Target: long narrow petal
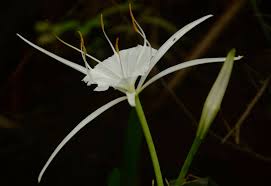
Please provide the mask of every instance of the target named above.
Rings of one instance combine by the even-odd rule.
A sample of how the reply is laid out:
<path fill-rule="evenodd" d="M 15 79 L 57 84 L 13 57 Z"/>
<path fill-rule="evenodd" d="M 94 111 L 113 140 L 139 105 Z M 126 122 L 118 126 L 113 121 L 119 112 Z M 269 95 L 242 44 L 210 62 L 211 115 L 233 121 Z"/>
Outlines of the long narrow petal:
<path fill-rule="evenodd" d="M 79 52 L 80 52 L 82 51 L 78 48 L 66 42 L 65 41 L 58 37 L 56 37 L 57 39 L 65 45 Z M 101 63 L 101 61 L 94 57 L 86 53 L 86 56 L 98 63 Z"/>
<path fill-rule="evenodd" d="M 152 59 L 151 61 L 151 65 L 149 70 L 146 74 L 146 75 L 141 77 L 138 88 L 139 87 L 141 87 L 146 79 L 148 75 L 151 70 L 161 58 L 169 49 L 172 45 L 176 43 L 181 37 L 193 28 L 207 19 L 213 16 L 211 15 L 207 15 L 188 24 L 182 28 L 170 37 L 159 49 L 156 54 Z"/>
<path fill-rule="evenodd" d="M 114 76 L 118 78 L 121 77 L 113 71 L 111 71 L 113 70 L 107 67 L 107 66 L 102 63 L 104 62 L 102 62 L 96 58 L 86 53 L 85 55 L 96 62 L 101 65 L 103 65 L 104 68 L 108 70 L 107 71 L 113 75 Z M 78 48 L 66 42 L 60 38 L 58 37 L 56 37 L 57 39 L 65 45 L 81 53 L 82 51 Z M 89 64 L 88 67 L 90 70 Z"/>
<path fill-rule="evenodd" d="M 225 58 L 201 58 L 203 59 L 198 59 L 192 60 L 185 62 L 179 64 L 168 68 L 159 73 L 150 79 L 143 85 L 139 91 L 140 92 L 148 86 L 157 80 L 169 74 L 174 72 L 185 68 L 202 64 L 212 63 L 219 62 L 223 62 L 227 59 Z M 235 57 L 234 60 L 238 60 L 242 58 L 242 56 L 237 56 L 239 57 Z"/>
<path fill-rule="evenodd" d="M 49 56 L 66 65 L 84 74 L 86 74 L 86 68 L 82 66 L 70 61 L 65 59 L 50 52 L 40 47 L 29 41 L 23 37 L 19 34 L 17 34 L 18 38 L 19 36 L 20 38 L 31 46 L 44 53 Z"/>
<path fill-rule="evenodd" d="M 118 98 L 106 104 L 99 108 L 88 116 L 83 120 L 67 135 L 56 148 L 51 155 L 42 169 L 40 173 L 38 178 L 38 182 L 40 182 L 44 173 L 54 158 L 67 142 L 80 130 L 90 122 L 100 115 L 101 114 L 113 106 L 127 99 L 126 95 L 122 97 Z"/>
<path fill-rule="evenodd" d="M 193 28 L 207 19 L 213 16 L 211 15 L 207 15 L 188 24 L 182 28 L 174 34 L 161 46 L 156 54 L 152 60 L 152 68 L 160 59 L 167 51 L 170 47 L 174 44 L 185 34 Z"/>

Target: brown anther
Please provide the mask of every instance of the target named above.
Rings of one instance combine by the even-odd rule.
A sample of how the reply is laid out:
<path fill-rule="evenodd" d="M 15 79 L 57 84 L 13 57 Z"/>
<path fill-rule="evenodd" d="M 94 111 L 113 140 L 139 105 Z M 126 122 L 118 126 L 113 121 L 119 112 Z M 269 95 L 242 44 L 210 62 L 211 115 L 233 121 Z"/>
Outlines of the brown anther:
<path fill-rule="evenodd" d="M 102 29 L 104 32 L 104 24 L 103 19 L 103 15 L 101 13 L 100 20 Z"/>
<path fill-rule="evenodd" d="M 87 64 L 86 57 L 86 53 L 87 53 L 84 43 L 83 37 L 81 32 L 79 31 L 78 31 L 80 38 L 80 46 L 82 57 L 85 63 L 86 64 Z"/>
<path fill-rule="evenodd" d="M 119 38 L 117 36 L 116 40 L 115 45 L 116 52 L 119 53 L 119 48 L 118 44 L 119 42 Z"/>
<path fill-rule="evenodd" d="M 132 12 L 132 6 L 130 2 L 129 5 L 129 10 L 132 21 L 133 27 L 136 32 L 140 32 L 139 31 L 135 22 L 136 22 L 136 21 Z"/>
<path fill-rule="evenodd" d="M 79 31 L 78 31 L 80 38 L 80 47 L 84 54 L 86 54 L 86 49 L 84 44 L 84 40 L 81 32 Z"/>

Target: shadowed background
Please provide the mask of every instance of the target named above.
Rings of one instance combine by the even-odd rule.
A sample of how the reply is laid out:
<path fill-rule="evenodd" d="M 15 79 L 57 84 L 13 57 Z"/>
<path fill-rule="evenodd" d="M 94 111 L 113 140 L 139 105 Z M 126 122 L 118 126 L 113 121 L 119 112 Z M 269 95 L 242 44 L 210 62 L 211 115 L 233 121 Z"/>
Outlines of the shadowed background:
<path fill-rule="evenodd" d="M 56 145 L 83 119 L 94 110 L 121 94 L 111 89 L 105 92 L 92 92 L 94 86 L 88 87 L 82 80 L 82 75 L 32 48 L 18 38 L 15 34 L 19 33 L 28 39 L 61 56 L 83 65 L 80 54 L 57 41 L 54 36 L 54 33 L 69 43 L 79 47 L 80 41 L 77 33 L 78 29 L 83 33 L 88 52 L 102 60 L 113 54 L 101 31 L 98 18 L 103 11 L 106 30 L 112 42 L 118 37 L 120 38 L 119 49 L 128 48 L 142 43 L 142 39 L 133 31 L 126 1 L 65 0 L 17 1 L 4 1 L 0 9 L 2 26 L 0 30 L 1 61 L 0 66 L 0 184 L 5 185 L 36 185 L 39 172 Z M 193 175 L 202 177 L 209 176 L 220 185 L 255 185 L 268 184 L 271 170 L 270 132 L 271 110 L 270 100 L 271 48 L 271 37 L 270 6 L 267 1 L 245 0 L 198 1 L 192 0 L 159 1 L 155 0 L 147 1 L 132 1 L 136 18 L 144 30 L 148 39 L 154 48 L 158 48 L 176 31 L 190 22 L 207 14 L 215 15 L 191 31 L 175 44 L 159 63 L 153 73 L 189 59 L 204 57 L 223 57 L 232 48 L 236 48 L 238 55 L 244 55 L 243 60 L 235 63 L 233 74 L 220 111 L 205 142 L 200 148 L 190 171 Z M 190 68 L 168 76 L 149 87 L 140 95 L 157 149 L 163 174 L 168 180 L 176 178 L 194 137 L 196 126 L 206 96 L 222 65 L 214 64 Z M 121 163 L 128 118 L 131 109 L 127 103 L 121 103 L 103 114 L 75 136 L 56 157 L 45 174 L 41 185 L 106 185 L 108 174 Z M 149 185 L 154 175 L 146 146 L 143 141 L 140 158 L 140 185 Z M 222 142 L 224 137 L 237 125 L 237 130 Z"/>

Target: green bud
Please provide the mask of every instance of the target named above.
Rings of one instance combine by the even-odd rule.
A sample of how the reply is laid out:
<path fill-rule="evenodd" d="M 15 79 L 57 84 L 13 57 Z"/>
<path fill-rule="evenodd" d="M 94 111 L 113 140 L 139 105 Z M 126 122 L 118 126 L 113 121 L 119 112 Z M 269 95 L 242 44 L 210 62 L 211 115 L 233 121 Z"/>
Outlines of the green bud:
<path fill-rule="evenodd" d="M 197 132 L 197 136 L 201 139 L 203 139 L 206 135 L 211 124 L 215 118 L 220 108 L 222 100 L 224 96 L 230 77 L 233 65 L 235 54 L 235 49 L 232 49 L 228 54 L 226 59 L 215 82 L 212 87 L 210 91 L 204 104 L 199 124 Z"/>

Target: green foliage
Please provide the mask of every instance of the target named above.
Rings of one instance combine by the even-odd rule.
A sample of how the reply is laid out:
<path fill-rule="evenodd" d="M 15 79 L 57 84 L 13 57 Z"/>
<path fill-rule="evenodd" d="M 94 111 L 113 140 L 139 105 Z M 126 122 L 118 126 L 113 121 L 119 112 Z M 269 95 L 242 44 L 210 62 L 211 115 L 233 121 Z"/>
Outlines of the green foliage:
<path fill-rule="evenodd" d="M 17 128 L 18 127 L 16 123 L 3 115 L 0 115 L 0 128 Z"/>
<path fill-rule="evenodd" d="M 120 186 L 120 172 L 118 168 L 114 168 L 110 174 L 108 178 L 107 186 Z"/>
<path fill-rule="evenodd" d="M 121 185 L 124 186 L 128 186 L 126 185 L 132 186 L 136 186 L 138 181 L 138 175 L 140 152 L 142 142 L 143 138 L 143 134 L 141 128 L 138 117 L 134 108 L 133 107 L 130 113 L 128 125 L 126 133 L 124 151 L 124 156 L 121 171 Z"/>
<path fill-rule="evenodd" d="M 164 19 L 160 17 L 152 16 L 148 15 L 146 16 L 142 16 L 142 23 L 154 25 L 161 28 L 170 33 L 173 33 L 177 31 L 177 29 L 175 25 Z"/>
<path fill-rule="evenodd" d="M 52 42 L 56 40 L 55 34 L 56 35 L 61 35 L 66 32 L 70 30 L 75 30 L 79 28 L 79 22 L 75 20 L 70 20 L 68 21 L 62 22 L 53 24 L 46 21 L 41 21 L 37 22 L 35 26 L 35 30 L 40 33 L 40 36 L 38 38 L 38 43 L 43 44 L 51 43 Z"/>
<path fill-rule="evenodd" d="M 212 179 L 208 178 L 197 178 L 198 179 L 191 181 L 187 182 L 182 186 L 218 186 Z"/>
<path fill-rule="evenodd" d="M 256 17 L 261 27 L 266 38 L 270 43 L 271 41 L 271 25 L 269 24 L 268 23 L 265 18 L 271 18 L 271 14 L 267 15 L 262 14 L 260 9 L 259 9 L 258 5 L 260 2 L 261 1 L 254 0 L 250 0 L 251 5 L 253 10 L 257 16 Z"/>
<path fill-rule="evenodd" d="M 125 140 L 123 157 L 123 161 L 119 167 L 121 168 L 114 168 L 110 174 L 109 178 L 108 179 L 108 186 L 137 186 L 138 184 L 138 171 L 139 167 L 138 164 L 140 156 L 140 151 L 143 138 L 142 130 L 141 129 L 137 114 L 136 113 L 134 108 L 132 108 L 129 118 L 128 122 L 128 126 L 125 135 Z"/>
<path fill-rule="evenodd" d="M 84 22 L 77 20 L 66 20 L 61 22 L 55 23 L 51 23 L 47 21 L 40 21 L 36 23 L 35 28 L 36 32 L 39 34 L 37 41 L 39 44 L 44 45 L 54 42 L 56 39 L 55 35 L 60 37 L 67 32 L 77 32 L 78 30 L 85 36 L 89 34 L 96 29 L 100 29 L 100 13 L 92 18 Z M 136 11 L 140 9 L 140 13 L 137 17 L 141 24 L 156 26 L 170 33 L 174 32 L 178 29 L 174 25 L 164 18 L 151 15 L 154 11 L 149 7 L 145 7 L 139 4 L 133 4 L 133 10 Z M 107 18 L 114 18 L 115 15 L 121 13 L 126 12 L 128 20 L 129 18 L 129 7 L 127 2 L 112 6 L 102 11 L 103 16 L 105 20 L 105 24 L 107 24 L 106 21 Z M 132 28 L 130 24 L 120 22 L 120 23 L 116 24 L 111 28 L 107 28 L 107 32 L 113 32 L 118 33 L 123 32 L 130 33 L 131 29 Z M 96 43 L 94 38 L 91 43 Z M 94 48 L 99 47 L 95 45 Z"/>
<path fill-rule="evenodd" d="M 185 182 L 183 185 L 184 186 L 218 186 L 212 179 L 207 177 L 208 178 L 197 178 L 193 180 Z M 175 181 L 170 181 L 172 182 L 168 183 L 168 186 L 178 186 L 175 183 Z"/>

